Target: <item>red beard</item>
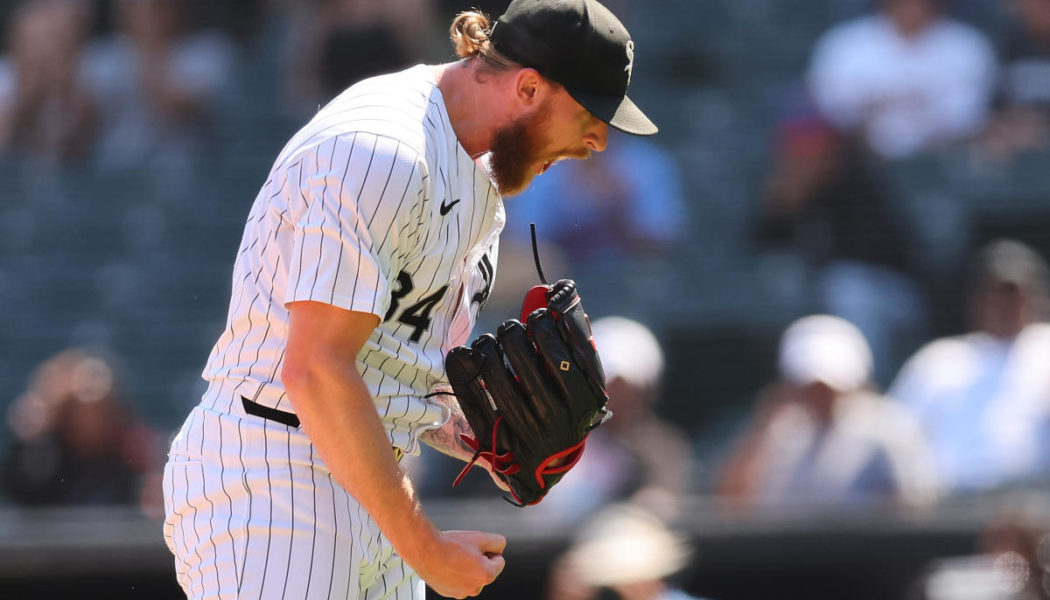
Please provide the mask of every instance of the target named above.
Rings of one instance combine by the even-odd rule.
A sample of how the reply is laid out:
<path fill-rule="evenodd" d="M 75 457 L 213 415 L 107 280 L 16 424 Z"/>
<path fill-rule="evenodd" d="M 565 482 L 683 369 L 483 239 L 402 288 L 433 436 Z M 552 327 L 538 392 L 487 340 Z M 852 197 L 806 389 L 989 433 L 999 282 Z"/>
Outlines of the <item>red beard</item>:
<path fill-rule="evenodd" d="M 536 167 L 540 159 L 540 149 L 547 145 L 546 124 L 548 109 L 546 103 L 530 115 L 524 116 L 497 132 L 493 140 L 490 157 L 490 165 L 492 176 L 501 195 L 505 197 L 522 193 L 536 174 Z"/>

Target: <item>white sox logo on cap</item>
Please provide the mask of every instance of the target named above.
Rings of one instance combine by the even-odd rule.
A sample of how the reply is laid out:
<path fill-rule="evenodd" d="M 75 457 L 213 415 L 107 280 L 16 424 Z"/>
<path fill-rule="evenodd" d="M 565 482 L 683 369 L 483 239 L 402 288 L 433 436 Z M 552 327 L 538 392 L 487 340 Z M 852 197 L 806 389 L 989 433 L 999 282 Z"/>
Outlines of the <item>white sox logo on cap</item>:
<path fill-rule="evenodd" d="M 628 64 L 626 65 L 625 70 L 627 73 L 627 85 L 629 85 L 633 71 L 634 51 L 634 45 L 633 40 L 628 40 L 626 44 L 625 49 L 628 60 Z"/>

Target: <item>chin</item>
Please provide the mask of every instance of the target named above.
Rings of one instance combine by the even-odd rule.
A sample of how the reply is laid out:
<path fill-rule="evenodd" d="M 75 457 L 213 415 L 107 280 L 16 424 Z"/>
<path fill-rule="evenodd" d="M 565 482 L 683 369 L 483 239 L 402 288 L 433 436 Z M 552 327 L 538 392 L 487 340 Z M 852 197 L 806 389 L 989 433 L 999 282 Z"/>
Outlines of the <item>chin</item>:
<path fill-rule="evenodd" d="M 497 181 L 497 187 L 502 198 L 511 197 L 519 195 L 524 192 L 537 175 L 533 173 L 524 173 L 521 177 L 517 178 L 514 182 L 507 184 Z"/>
<path fill-rule="evenodd" d="M 505 198 L 517 196 L 523 193 L 528 187 L 531 182 L 531 177 L 528 181 L 513 187 L 499 187 L 499 193 L 501 197 Z"/>

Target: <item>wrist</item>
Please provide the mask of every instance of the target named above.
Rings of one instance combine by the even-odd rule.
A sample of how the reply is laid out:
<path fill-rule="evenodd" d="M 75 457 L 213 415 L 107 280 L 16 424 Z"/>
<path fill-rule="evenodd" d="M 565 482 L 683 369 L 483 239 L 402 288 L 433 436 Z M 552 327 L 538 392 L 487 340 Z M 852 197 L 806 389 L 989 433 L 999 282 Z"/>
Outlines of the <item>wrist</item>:
<path fill-rule="evenodd" d="M 402 522 L 387 536 L 400 557 L 409 565 L 419 570 L 418 566 L 429 556 L 433 556 L 438 553 L 437 548 L 439 541 L 440 532 L 422 511 L 418 510 L 411 519 Z"/>

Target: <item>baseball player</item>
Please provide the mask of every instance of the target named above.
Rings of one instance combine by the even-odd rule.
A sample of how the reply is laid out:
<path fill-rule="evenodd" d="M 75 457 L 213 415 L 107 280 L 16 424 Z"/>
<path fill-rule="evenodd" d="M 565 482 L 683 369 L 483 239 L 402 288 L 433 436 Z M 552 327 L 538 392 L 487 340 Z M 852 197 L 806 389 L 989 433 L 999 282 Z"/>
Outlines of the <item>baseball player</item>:
<path fill-rule="evenodd" d="M 446 382 L 444 358 L 450 349 L 465 342 L 494 282 L 498 236 L 504 224 L 503 196 L 514 195 L 560 158 L 582 158 L 605 147 L 608 125 L 643 136 L 657 129 L 625 95 L 633 67 L 634 45 L 622 24 L 596 0 L 515 0 L 495 24 L 477 12 L 460 13 L 450 28 L 460 62 L 420 66 L 359 82 L 324 107 L 281 151 L 250 212 L 235 264 L 228 321 L 203 370 L 209 387 L 172 442 L 164 480 L 166 542 L 174 555 L 178 581 L 189 598 L 315 598 L 423 600 L 426 583 L 443 596 L 461 598 L 477 594 L 503 570 L 504 537 L 486 532 L 440 531 L 429 521 L 398 462 L 403 453 L 417 453 L 421 442 L 468 461 L 472 454 L 458 435 L 471 432 L 456 404 L 430 392 Z"/>

